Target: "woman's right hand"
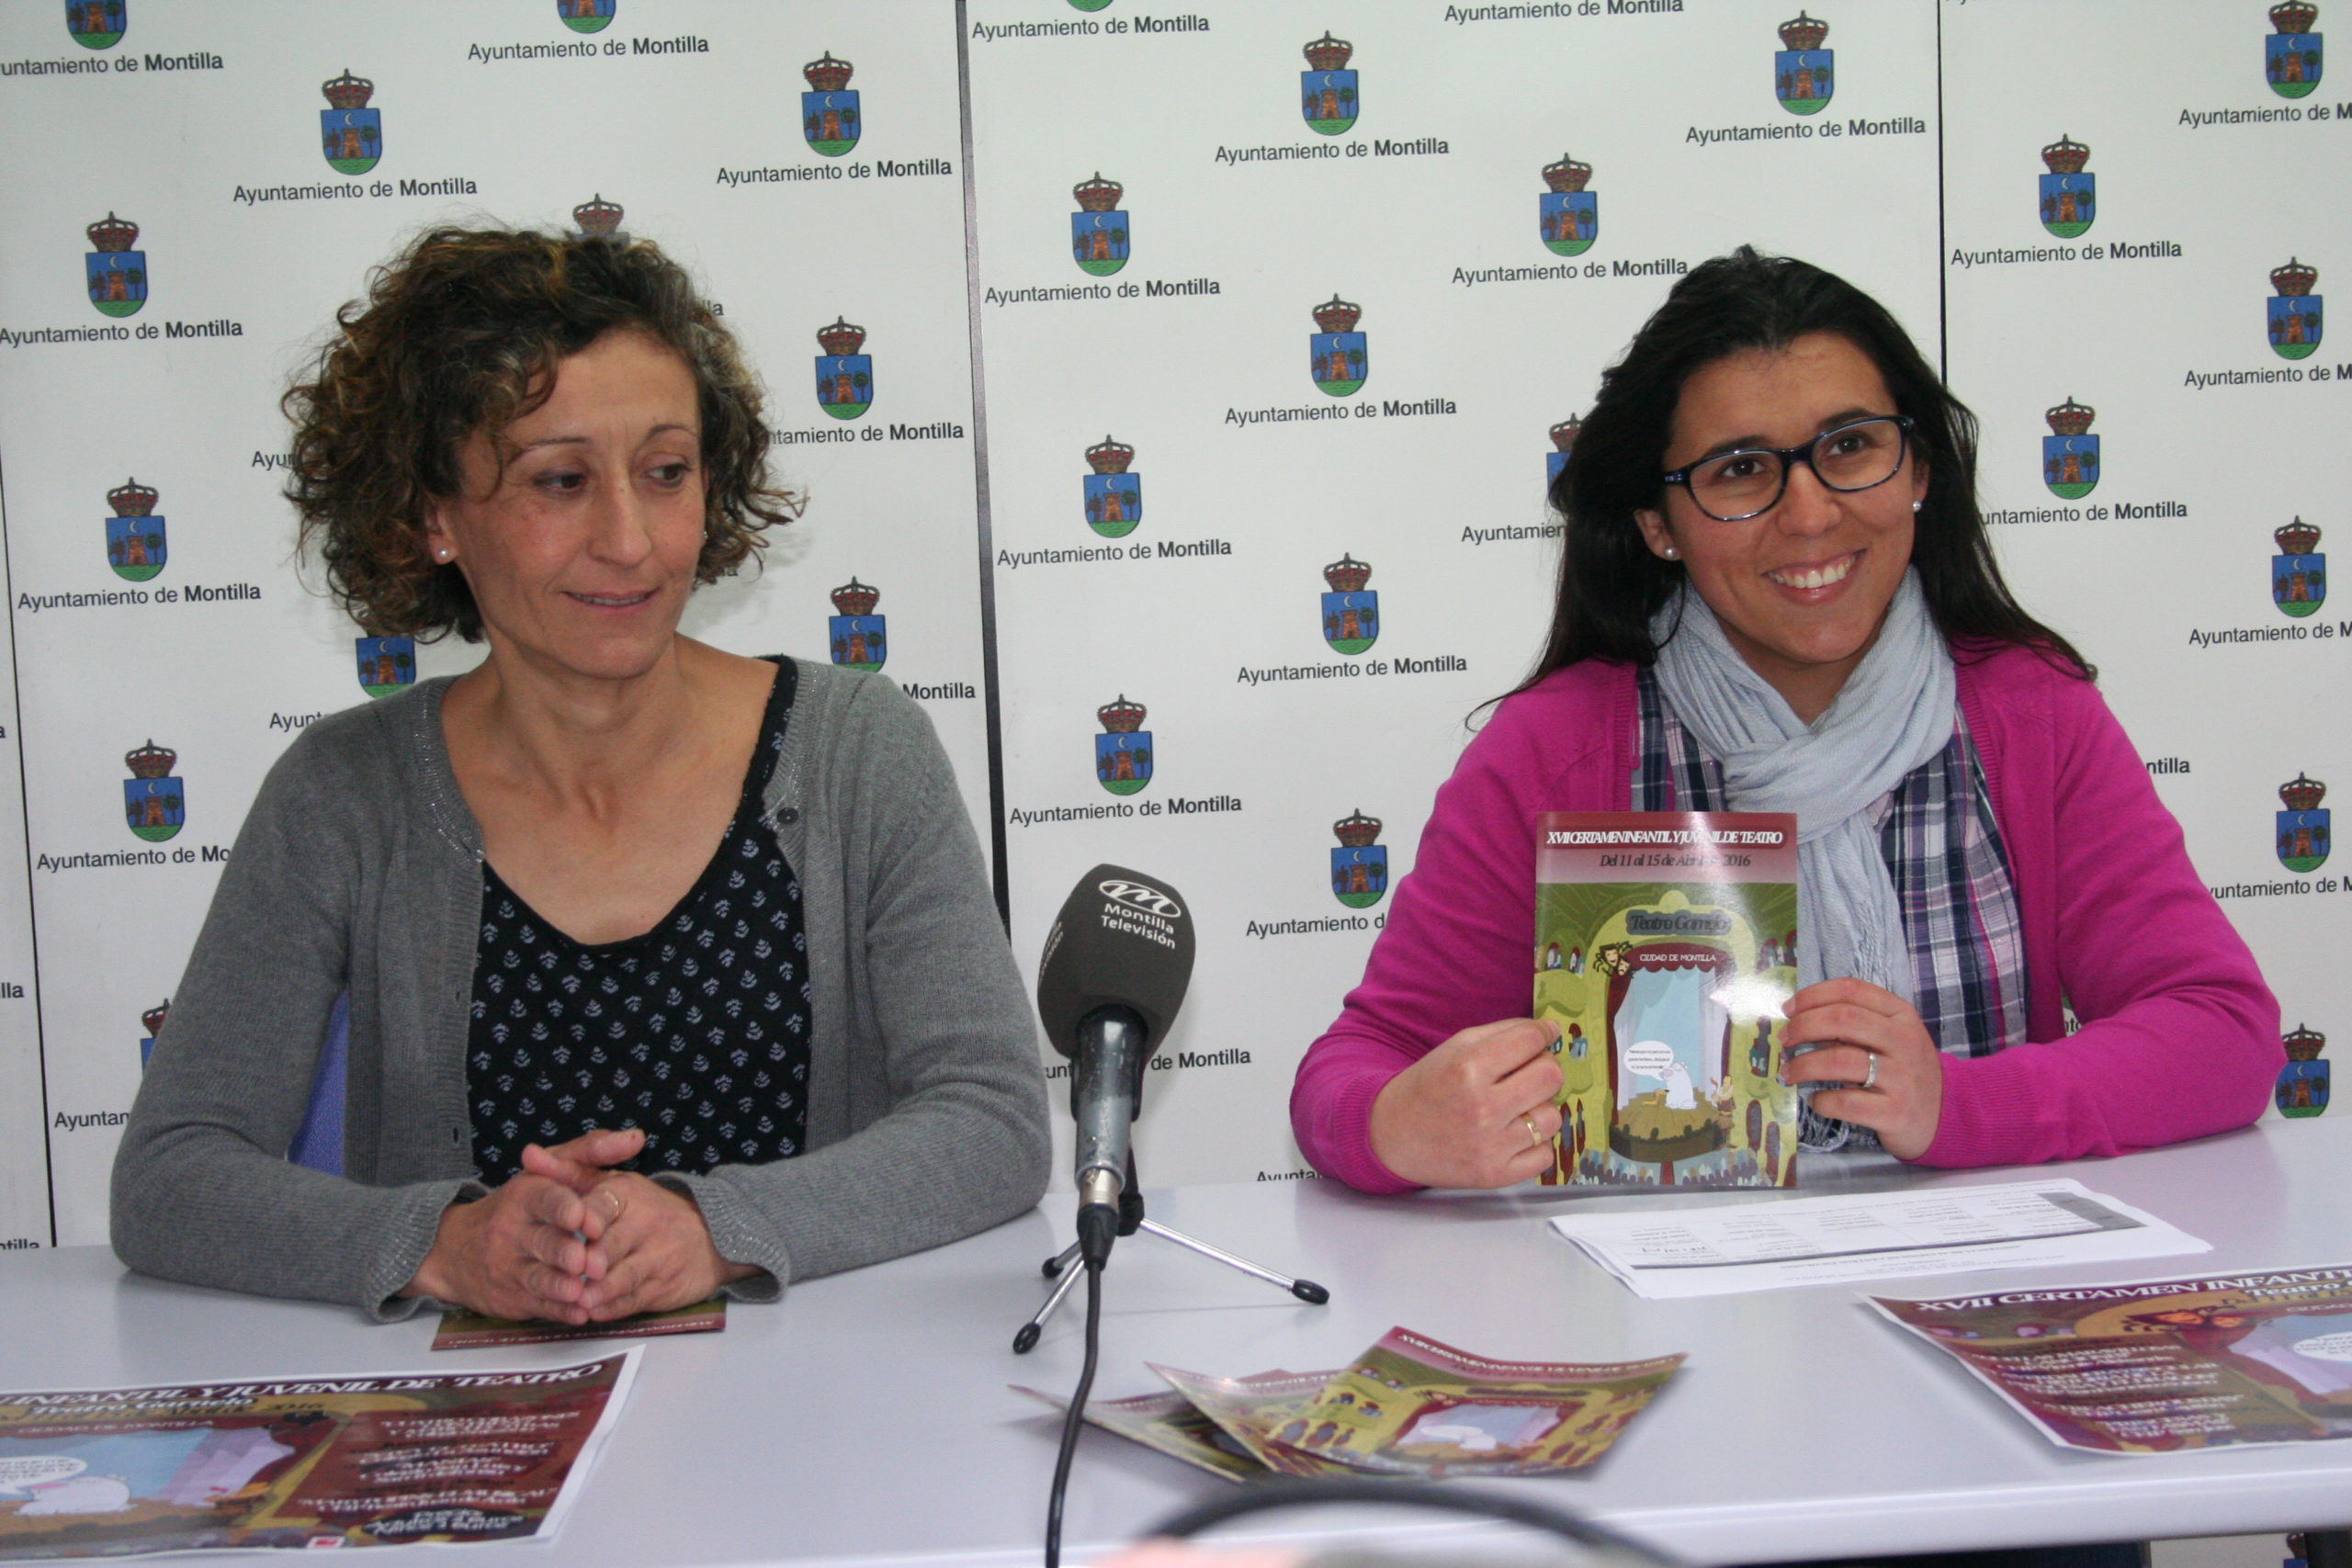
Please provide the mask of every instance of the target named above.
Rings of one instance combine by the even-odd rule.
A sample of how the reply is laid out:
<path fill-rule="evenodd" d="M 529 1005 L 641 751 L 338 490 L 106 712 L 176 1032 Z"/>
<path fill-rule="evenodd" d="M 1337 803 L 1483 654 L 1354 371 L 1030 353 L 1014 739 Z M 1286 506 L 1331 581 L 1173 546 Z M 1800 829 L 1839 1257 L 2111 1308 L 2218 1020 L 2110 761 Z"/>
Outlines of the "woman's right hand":
<path fill-rule="evenodd" d="M 1555 1099 L 1563 1079 L 1552 1049 L 1560 1033 L 1555 1024 L 1518 1018 L 1467 1029 L 1453 1035 L 1386 1083 L 1373 1104 L 1369 1129 L 1372 1152 L 1395 1176 L 1432 1188 L 1495 1189 L 1531 1179 L 1550 1165 L 1562 1118 Z"/>

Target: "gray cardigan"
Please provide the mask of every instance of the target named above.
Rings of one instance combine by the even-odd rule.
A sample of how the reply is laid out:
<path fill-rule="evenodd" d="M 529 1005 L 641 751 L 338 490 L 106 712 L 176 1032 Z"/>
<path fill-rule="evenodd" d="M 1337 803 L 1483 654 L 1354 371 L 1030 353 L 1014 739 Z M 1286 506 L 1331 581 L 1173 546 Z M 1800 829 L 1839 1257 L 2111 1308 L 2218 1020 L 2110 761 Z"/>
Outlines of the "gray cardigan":
<path fill-rule="evenodd" d="M 397 1295 L 426 1255 L 447 1204 L 485 1190 L 473 1178 L 465 1060 L 482 883 L 481 833 L 451 773 L 440 721 L 444 680 L 314 723 L 270 771 L 236 841 L 132 1110 L 113 1168 L 111 1229 L 115 1251 L 133 1269 L 217 1288 L 352 1303 L 387 1321 L 416 1309 Z M 805 1155 L 667 1179 L 692 1192 L 721 1256 L 765 1269 L 733 1291 L 770 1300 L 787 1283 L 946 1243 L 1028 1210 L 1042 1196 L 1050 1152 L 1035 1024 L 950 768 L 926 716 L 888 680 L 803 660 L 786 745 L 764 797 L 765 817 L 802 886 L 813 1002 Z M 343 1178 L 288 1163 L 333 1005 L 350 994 Z"/>

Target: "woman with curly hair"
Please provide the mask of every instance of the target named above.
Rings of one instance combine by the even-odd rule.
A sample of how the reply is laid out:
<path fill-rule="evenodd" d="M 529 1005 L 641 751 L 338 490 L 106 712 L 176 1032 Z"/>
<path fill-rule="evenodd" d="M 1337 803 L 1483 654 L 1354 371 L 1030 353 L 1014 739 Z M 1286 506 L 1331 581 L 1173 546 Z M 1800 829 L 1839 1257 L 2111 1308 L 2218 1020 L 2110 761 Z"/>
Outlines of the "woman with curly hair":
<path fill-rule="evenodd" d="M 600 1322 L 728 1294 L 772 1300 L 786 1283 L 949 1241 L 1031 1208 L 1044 1189 L 1048 1144 L 1033 1024 L 948 765 L 924 715 L 888 681 L 807 660 L 742 659 L 679 634 L 688 595 L 751 558 L 797 502 L 769 481 L 757 384 L 686 274 L 650 243 L 442 228 L 381 268 L 285 405 L 296 426 L 288 491 L 336 594 L 369 633 L 486 641 L 481 666 L 311 725 L 271 770 L 235 845 L 134 1108 L 113 1172 L 113 1245 L 133 1269 L 216 1287 L 349 1303 L 390 1320 L 432 1299 L 502 1316 Z M 337 1005 L 346 1005 L 340 1175 L 289 1162 Z"/>

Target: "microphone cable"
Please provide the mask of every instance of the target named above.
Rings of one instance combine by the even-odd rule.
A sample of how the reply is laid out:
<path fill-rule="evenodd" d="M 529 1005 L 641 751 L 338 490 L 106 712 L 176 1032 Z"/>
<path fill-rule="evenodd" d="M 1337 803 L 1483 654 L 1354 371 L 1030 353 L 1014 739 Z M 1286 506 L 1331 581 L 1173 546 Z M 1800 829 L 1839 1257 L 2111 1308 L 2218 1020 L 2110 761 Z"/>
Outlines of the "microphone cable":
<path fill-rule="evenodd" d="M 1046 1568 L 1059 1568 L 1064 1505 L 1076 1447 L 1097 1370 L 1100 1344 L 1101 1284 L 1104 1260 L 1091 1257 L 1083 1262 L 1087 1290 L 1082 1367 L 1072 1400 L 1067 1410 L 1050 1491 L 1044 1558 Z"/>
<path fill-rule="evenodd" d="M 1367 1505 L 1416 1506 L 1513 1523 L 1588 1548 L 1595 1561 L 1621 1568 L 1674 1568 L 1676 1560 L 1616 1531 L 1560 1508 L 1501 1493 L 1462 1490 L 1452 1484 L 1410 1479 L 1365 1477 L 1314 1480 L 1266 1480 L 1177 1512 L 1152 1528 L 1147 1537 L 1187 1540 L 1217 1524 L 1247 1515 L 1280 1508 L 1322 1505 Z"/>

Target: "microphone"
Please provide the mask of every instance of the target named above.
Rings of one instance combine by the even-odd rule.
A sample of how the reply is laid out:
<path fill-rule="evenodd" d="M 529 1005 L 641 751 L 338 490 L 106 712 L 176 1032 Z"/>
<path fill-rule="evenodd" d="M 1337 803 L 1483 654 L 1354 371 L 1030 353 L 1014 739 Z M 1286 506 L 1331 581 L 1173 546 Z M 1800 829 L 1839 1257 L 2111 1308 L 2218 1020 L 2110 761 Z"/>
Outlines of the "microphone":
<path fill-rule="evenodd" d="M 1091 1267 L 1101 1267 L 1119 1229 L 1118 1203 L 1129 1162 L 1129 1128 L 1139 1109 L 1142 1076 L 1154 1042 L 1167 1035 L 1182 1004 L 1195 956 L 1192 919 L 1172 887 L 1146 874 L 1104 863 L 1086 874 L 1070 892 L 1048 933 L 1038 972 L 1037 1004 L 1045 1028 L 1057 1051 L 1072 1061 L 1071 1105 L 1077 1126 L 1075 1175 L 1080 1201 L 1079 1228 L 1081 1254 Z"/>

